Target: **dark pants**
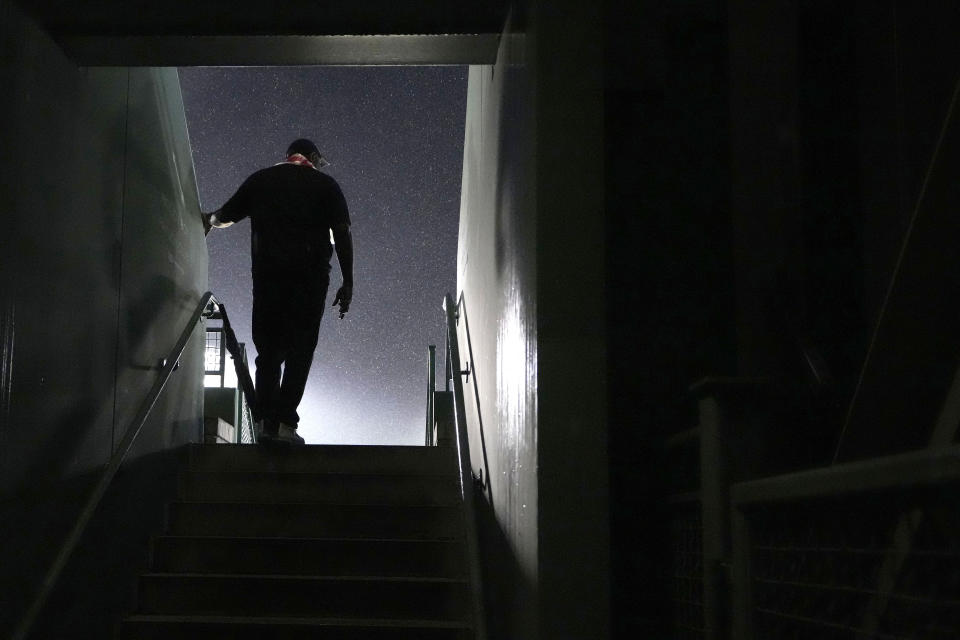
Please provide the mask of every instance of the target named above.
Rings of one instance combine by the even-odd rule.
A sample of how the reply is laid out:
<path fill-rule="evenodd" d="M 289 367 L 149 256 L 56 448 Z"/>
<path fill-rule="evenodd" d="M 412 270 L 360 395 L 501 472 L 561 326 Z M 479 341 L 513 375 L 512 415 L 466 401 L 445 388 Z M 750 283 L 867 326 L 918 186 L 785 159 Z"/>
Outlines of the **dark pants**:
<path fill-rule="evenodd" d="M 329 279 L 326 274 L 312 274 L 306 277 L 298 272 L 254 272 L 252 331 L 257 352 L 256 363 L 256 396 L 260 414 L 271 431 L 278 420 L 295 427 L 300 420 L 296 410 L 302 398 L 318 339 L 318 332 L 324 308 Z"/>

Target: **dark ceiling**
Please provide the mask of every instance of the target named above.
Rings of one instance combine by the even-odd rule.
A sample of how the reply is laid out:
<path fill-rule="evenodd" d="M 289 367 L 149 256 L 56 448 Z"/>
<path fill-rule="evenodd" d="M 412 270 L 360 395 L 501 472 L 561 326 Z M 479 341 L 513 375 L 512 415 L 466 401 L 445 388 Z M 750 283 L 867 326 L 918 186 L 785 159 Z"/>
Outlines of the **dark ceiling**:
<path fill-rule="evenodd" d="M 55 37 L 76 36 L 263 35 L 377 35 L 400 34 L 467 34 L 500 33 L 505 15 L 505 2 L 501 0 L 292 0 L 273 1 L 253 0 L 195 0 L 188 2 L 149 0 L 96 0 L 81 2 L 66 0 L 21 0 L 22 8 L 41 22 Z"/>
<path fill-rule="evenodd" d="M 495 61 L 499 37 L 507 14 L 505 0 L 284 0 L 280 1 L 244 0 L 194 0 L 190 2 L 147 0 L 95 0 L 87 2 L 56 0 L 20 0 L 21 7 L 42 25 L 77 64 L 87 66 L 169 66 L 423 64 L 490 64 Z"/>

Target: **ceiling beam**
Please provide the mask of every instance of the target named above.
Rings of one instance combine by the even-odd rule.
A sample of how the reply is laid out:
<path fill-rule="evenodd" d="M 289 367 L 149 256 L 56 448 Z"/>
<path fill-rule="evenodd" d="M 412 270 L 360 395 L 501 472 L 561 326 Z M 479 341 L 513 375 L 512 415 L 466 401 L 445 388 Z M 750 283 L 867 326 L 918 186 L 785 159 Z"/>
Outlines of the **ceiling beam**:
<path fill-rule="evenodd" d="M 185 2 L 166 0 L 15 0 L 57 39 L 74 36 L 141 36 L 326 35 L 375 35 L 500 33 L 506 14 L 507 0 L 192 0 Z"/>
<path fill-rule="evenodd" d="M 499 38 L 498 34 L 453 34 L 449 35 L 321 35 L 299 36 L 284 35 L 270 36 L 243 35 L 239 36 L 210 35 L 196 36 L 67 36 L 57 39 L 66 54 L 80 66 L 247 66 L 296 65 L 456 65 L 491 64 L 495 62 Z"/>

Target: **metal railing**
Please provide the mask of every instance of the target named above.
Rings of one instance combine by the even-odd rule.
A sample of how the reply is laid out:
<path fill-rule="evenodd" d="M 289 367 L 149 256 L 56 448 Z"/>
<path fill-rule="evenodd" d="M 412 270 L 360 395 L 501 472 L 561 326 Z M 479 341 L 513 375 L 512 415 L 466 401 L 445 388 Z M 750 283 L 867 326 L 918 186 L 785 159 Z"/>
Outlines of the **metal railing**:
<path fill-rule="evenodd" d="M 960 638 L 960 446 L 930 449 L 739 483 L 731 487 L 732 527 L 732 637 L 744 640 L 775 637 L 860 638 L 899 640 L 903 638 Z"/>
<path fill-rule="evenodd" d="M 222 321 L 222 327 L 216 330 L 222 334 L 222 342 L 220 346 L 219 367 L 218 373 L 222 380 L 225 359 L 223 355 L 222 347 L 224 344 L 233 359 L 242 401 L 251 413 L 250 420 L 251 426 L 259 418 L 254 387 L 247 363 L 245 346 L 238 342 L 227 313 L 225 305 L 214 297 L 215 307 L 207 317 Z"/>
<path fill-rule="evenodd" d="M 205 364 L 205 377 L 219 377 L 219 387 L 224 389 L 226 382 L 226 360 L 228 351 L 234 363 L 235 372 L 245 371 L 249 378 L 249 370 L 245 344 L 237 342 L 235 336 L 228 336 L 229 325 L 217 327 L 206 327 Z M 233 414 L 233 421 L 236 433 L 234 442 L 238 444 L 254 444 L 258 441 L 251 406 L 251 399 L 241 384 L 235 391 L 235 400 Z M 221 305 L 219 310 L 212 315 L 210 319 L 222 319 L 226 309 Z M 229 345 L 236 344 L 235 351 L 229 351 Z M 237 372 L 238 383 L 241 377 Z"/>
<path fill-rule="evenodd" d="M 161 368 L 154 383 L 125 432 L 124 436 L 99 478 L 72 528 L 46 573 L 39 590 L 14 633 L 13 640 L 23 640 L 28 634 L 59 578 L 106 491 L 133 445 L 171 375 L 178 365 L 181 356 L 200 319 L 204 316 L 214 298 L 212 292 L 205 292 L 168 356 L 161 361 Z"/>
<path fill-rule="evenodd" d="M 428 350 L 427 402 L 426 415 L 425 438 L 425 446 L 431 446 L 435 444 L 434 433 L 436 421 L 436 408 L 435 404 L 436 382 L 436 345 L 429 345 Z"/>
<path fill-rule="evenodd" d="M 208 291 L 203 295 L 171 350 L 160 362 L 160 369 L 154 382 L 125 431 L 124 436 L 100 475 L 77 518 L 44 576 L 39 589 L 11 637 L 14 640 L 25 640 L 52 592 L 99 504 L 135 442 L 173 372 L 178 368 L 180 359 L 201 318 L 219 317 L 223 320 L 228 348 L 239 349 L 223 305 Z M 241 382 L 250 399 L 254 399 L 253 385 L 245 366 L 246 377 Z M 238 362 L 238 377 L 242 378 L 240 367 Z"/>
<path fill-rule="evenodd" d="M 703 637 L 705 627 L 703 565 L 703 528 L 699 495 L 694 493 L 676 495 L 669 504 L 669 520 L 666 524 L 671 545 L 669 562 L 664 567 L 666 574 L 660 577 L 667 590 L 667 595 L 672 606 L 673 632 L 672 638 L 676 640 L 695 640 Z"/>
<path fill-rule="evenodd" d="M 460 316 L 459 303 L 455 304 L 451 295 L 447 293 L 443 303 L 446 319 L 446 354 L 448 371 L 452 373 L 452 387 L 456 436 L 455 440 L 457 449 L 465 526 L 465 534 L 468 556 L 468 568 L 471 587 L 471 600 L 474 622 L 475 639 L 486 640 L 486 623 L 482 597 L 478 532 L 474 502 L 474 479 L 471 463 L 464 396 L 461 365 L 457 327 Z"/>
<path fill-rule="evenodd" d="M 252 399 L 248 397 L 247 392 L 242 387 L 238 391 L 238 411 L 239 421 L 237 439 L 237 444 L 256 444 L 257 440 L 256 425 L 251 405 Z M 241 342 L 240 346 L 241 352 L 239 362 L 235 366 L 242 366 L 244 370 L 249 371 L 245 347 Z"/>
<path fill-rule="evenodd" d="M 694 485 L 678 485 L 676 494 L 668 498 L 671 561 L 663 578 L 673 603 L 673 637 L 748 640 L 760 638 L 866 638 L 888 639 L 960 637 L 960 498 L 960 445 L 945 445 L 898 455 L 771 476 L 744 468 L 744 453 L 738 449 L 745 437 L 744 426 L 732 418 L 736 405 L 751 404 L 763 381 L 740 379 L 711 379 L 693 389 L 700 392 L 700 425 L 666 439 L 669 466 L 685 468 Z"/>
<path fill-rule="evenodd" d="M 238 420 L 236 444 L 256 444 L 257 440 L 256 428 L 251 406 L 251 399 L 247 397 L 247 393 L 242 387 L 237 390 L 237 407 L 235 412 Z M 244 343 L 239 343 L 239 353 L 231 356 L 234 360 L 235 368 L 242 368 L 248 372 L 248 362 Z"/>

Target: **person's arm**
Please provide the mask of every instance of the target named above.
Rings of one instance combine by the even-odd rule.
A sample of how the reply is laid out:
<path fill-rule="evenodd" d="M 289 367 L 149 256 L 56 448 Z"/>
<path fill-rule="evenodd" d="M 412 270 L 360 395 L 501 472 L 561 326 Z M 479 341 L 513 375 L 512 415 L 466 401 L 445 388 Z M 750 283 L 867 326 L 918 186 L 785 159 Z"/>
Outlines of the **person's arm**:
<path fill-rule="evenodd" d="M 332 306 L 340 305 L 340 319 L 349 311 L 350 304 L 352 300 L 353 280 L 353 249 L 352 236 L 349 223 L 336 224 L 332 229 L 334 240 L 334 246 L 343 279 L 343 283 L 337 292 Z"/>
<path fill-rule="evenodd" d="M 248 215 L 247 201 L 251 190 L 250 184 L 252 176 L 250 176 L 222 207 L 212 212 L 206 213 L 201 212 L 204 226 L 205 234 L 209 233 L 210 227 L 225 228 L 231 226 L 234 222 L 238 222 Z"/>

